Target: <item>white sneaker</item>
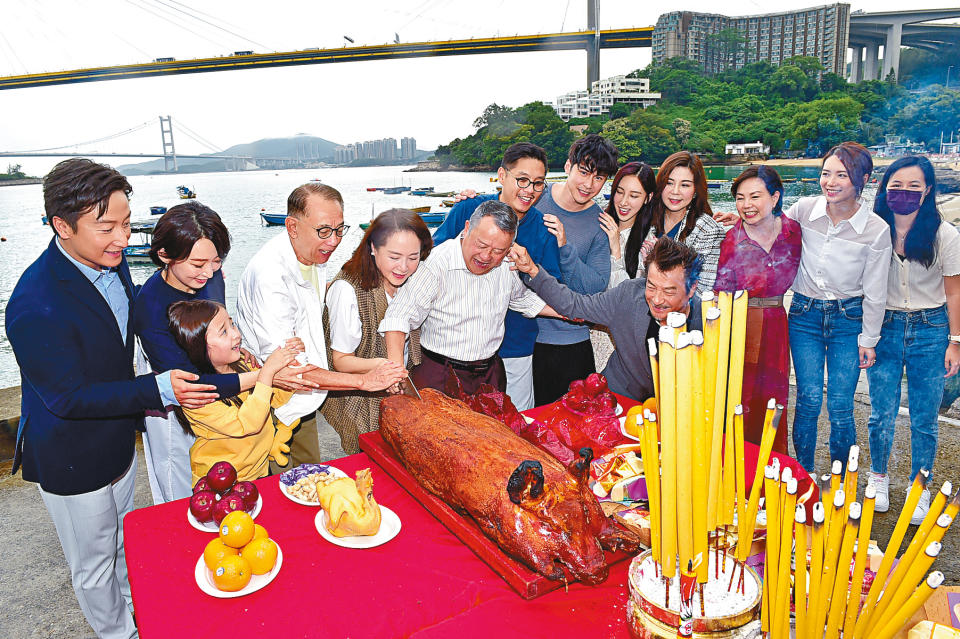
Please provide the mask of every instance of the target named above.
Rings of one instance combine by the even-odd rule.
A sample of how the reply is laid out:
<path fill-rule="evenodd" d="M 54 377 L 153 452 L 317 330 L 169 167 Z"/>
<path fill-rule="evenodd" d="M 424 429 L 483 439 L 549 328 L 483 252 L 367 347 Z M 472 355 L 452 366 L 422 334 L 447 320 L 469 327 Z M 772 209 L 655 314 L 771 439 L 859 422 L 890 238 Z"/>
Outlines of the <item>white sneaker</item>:
<path fill-rule="evenodd" d="M 930 504 L 931 495 L 929 489 L 924 489 L 921 494 L 918 502 L 911 519 L 911 525 L 917 525 L 921 524 L 928 512 Z"/>
<path fill-rule="evenodd" d="M 874 487 L 876 494 L 874 511 L 882 513 L 889 511 L 889 475 L 876 473 L 870 471 L 868 479 L 868 485 Z"/>

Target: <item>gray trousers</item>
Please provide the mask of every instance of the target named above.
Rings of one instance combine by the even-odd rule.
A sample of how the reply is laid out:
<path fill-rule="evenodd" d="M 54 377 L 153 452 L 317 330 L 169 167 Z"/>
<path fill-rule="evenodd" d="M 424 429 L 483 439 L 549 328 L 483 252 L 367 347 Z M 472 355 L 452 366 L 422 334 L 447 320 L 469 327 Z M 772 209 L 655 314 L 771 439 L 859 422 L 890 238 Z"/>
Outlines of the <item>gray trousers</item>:
<path fill-rule="evenodd" d="M 53 521 L 70 570 L 72 584 L 81 608 L 89 624 L 101 639 L 130 639 L 138 636 L 132 615 L 132 603 L 125 559 L 122 522 L 125 515 L 133 509 L 137 459 L 135 453 L 130 467 L 116 483 L 88 493 L 63 496 L 49 493 L 40 488 L 40 494 Z"/>

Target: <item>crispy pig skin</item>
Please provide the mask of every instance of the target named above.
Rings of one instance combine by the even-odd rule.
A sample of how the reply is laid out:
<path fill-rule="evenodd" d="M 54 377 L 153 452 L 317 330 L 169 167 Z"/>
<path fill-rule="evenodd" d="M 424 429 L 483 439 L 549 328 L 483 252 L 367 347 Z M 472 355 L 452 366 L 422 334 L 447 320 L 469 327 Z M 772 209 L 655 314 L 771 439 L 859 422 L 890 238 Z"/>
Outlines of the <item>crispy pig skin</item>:
<path fill-rule="evenodd" d="M 383 437 L 395 450 L 406 468 L 423 487 L 460 512 L 470 514 L 485 534 L 505 552 L 551 580 L 565 579 L 564 567 L 571 578 L 590 584 L 601 583 L 609 573 L 602 548 L 636 550 L 639 540 L 630 532 L 615 528 L 604 515 L 596 498 L 589 490 L 584 472 L 576 477 L 549 454 L 518 436 L 498 421 L 470 410 L 465 404 L 431 389 L 422 389 L 421 400 L 401 394 L 385 398 L 381 405 L 380 431 Z M 542 470 L 543 488 L 539 492 L 533 482 L 528 482 L 514 504 L 506 487 L 512 475 L 518 482 L 521 464 L 529 461 L 521 475 L 533 477 L 536 465 Z"/>

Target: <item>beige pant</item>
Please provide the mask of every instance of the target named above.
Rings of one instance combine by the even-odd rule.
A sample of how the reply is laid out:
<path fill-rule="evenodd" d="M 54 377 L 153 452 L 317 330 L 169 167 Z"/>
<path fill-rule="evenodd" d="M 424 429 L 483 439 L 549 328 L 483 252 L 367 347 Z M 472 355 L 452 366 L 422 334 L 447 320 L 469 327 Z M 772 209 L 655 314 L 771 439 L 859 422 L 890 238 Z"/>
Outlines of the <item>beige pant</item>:
<path fill-rule="evenodd" d="M 320 423 L 319 427 L 332 428 L 318 411 L 301 417 L 300 424 L 293 431 L 293 435 L 289 443 L 291 451 L 287 456 L 289 460 L 286 466 L 277 465 L 275 461 L 270 460 L 270 475 L 278 474 L 305 463 L 318 464 L 322 462 L 318 427 L 318 420 Z"/>

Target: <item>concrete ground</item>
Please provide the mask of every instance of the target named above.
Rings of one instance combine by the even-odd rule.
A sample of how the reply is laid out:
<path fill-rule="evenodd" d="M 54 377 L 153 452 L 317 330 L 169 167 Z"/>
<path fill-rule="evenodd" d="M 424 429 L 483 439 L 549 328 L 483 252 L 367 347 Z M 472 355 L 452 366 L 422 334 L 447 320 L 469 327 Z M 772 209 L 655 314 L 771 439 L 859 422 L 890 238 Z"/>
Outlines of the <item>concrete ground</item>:
<path fill-rule="evenodd" d="M 53 526 L 45 509 L 36 486 L 10 474 L 10 462 L 0 465 L 0 603 L 0 638 L 73 638 L 94 636 L 80 610 L 70 582 L 69 572 Z M 902 417 L 897 420 L 895 445 L 889 468 L 891 479 L 891 511 L 876 516 L 872 536 L 879 541 L 881 548 L 886 546 L 905 497 L 910 463 L 908 419 Z M 935 491 L 943 480 L 960 481 L 960 428 L 950 425 L 941 425 L 938 454 L 935 466 L 937 475 Z M 952 529 L 934 566 L 945 574 L 947 584 L 960 585 L 960 535 Z M 858 396 L 855 419 L 858 425 L 858 442 L 862 445 L 860 495 L 864 489 L 869 461 L 866 430 L 869 408 L 863 396 Z M 143 451 L 138 439 L 139 458 L 135 501 L 137 508 L 152 505 L 143 459 Z M 817 471 L 821 474 L 829 470 L 827 441 L 828 423 L 823 416 L 820 423 L 822 436 L 818 448 Z M 323 440 L 325 459 L 335 459 L 343 455 L 337 436 L 331 431 Z"/>

